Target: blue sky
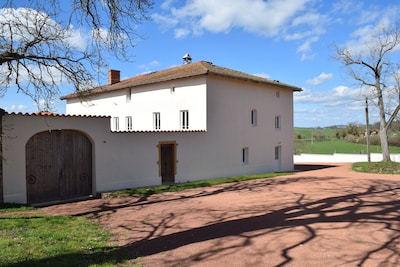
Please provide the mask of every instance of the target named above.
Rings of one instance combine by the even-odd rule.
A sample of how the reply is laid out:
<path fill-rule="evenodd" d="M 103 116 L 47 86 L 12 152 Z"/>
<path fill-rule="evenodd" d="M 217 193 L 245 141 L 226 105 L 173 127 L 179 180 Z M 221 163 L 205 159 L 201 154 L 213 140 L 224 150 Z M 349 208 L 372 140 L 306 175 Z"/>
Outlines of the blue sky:
<path fill-rule="evenodd" d="M 400 5 L 399 1 L 365 0 L 339 0 L 335 1 L 311 0 L 167 0 L 159 0 L 149 14 L 151 20 L 139 25 L 137 31 L 146 38 L 136 40 L 136 46 L 129 50 L 133 62 L 120 62 L 110 58 L 108 68 L 121 70 L 121 78 L 126 78 L 150 71 L 154 71 L 182 64 L 182 56 L 187 53 L 191 54 L 193 61 L 206 60 L 218 65 L 276 80 L 303 88 L 303 92 L 294 94 L 294 126 L 305 127 L 321 127 L 347 124 L 351 122 L 365 123 L 364 98 L 360 90 L 351 79 L 347 77 L 343 67 L 334 58 L 334 45 L 356 47 L 361 44 L 364 34 L 381 23 L 392 24 L 400 17 Z M 36 112 L 37 108 L 34 102 L 24 95 L 16 94 L 11 88 L 0 100 L 0 106 L 9 112 Z M 55 112 L 65 113 L 65 101 L 55 101 Z M 376 110 L 371 107 L 370 122 L 378 121 Z M 74 90 L 69 87 L 64 87 L 61 94 L 70 94 Z M 106 77 L 99 83 L 106 83 Z"/>

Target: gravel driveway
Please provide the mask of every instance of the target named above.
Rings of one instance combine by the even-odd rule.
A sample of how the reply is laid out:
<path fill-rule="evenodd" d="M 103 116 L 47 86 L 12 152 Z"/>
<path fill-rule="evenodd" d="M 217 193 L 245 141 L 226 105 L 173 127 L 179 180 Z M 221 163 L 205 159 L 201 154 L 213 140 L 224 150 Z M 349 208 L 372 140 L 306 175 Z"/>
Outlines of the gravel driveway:
<path fill-rule="evenodd" d="M 297 166 L 300 171 L 293 175 L 269 179 L 264 179 L 189 190 L 177 193 L 167 193 L 140 198 L 98 199 L 48 207 L 42 209 L 45 213 L 56 214 L 83 215 L 105 226 L 113 235 L 112 241 L 121 251 L 121 259 L 144 266 L 174 266 L 178 267 L 193 266 L 299 266 L 400 266 L 400 176 L 356 173 L 350 170 L 350 163 L 325 165 Z"/>

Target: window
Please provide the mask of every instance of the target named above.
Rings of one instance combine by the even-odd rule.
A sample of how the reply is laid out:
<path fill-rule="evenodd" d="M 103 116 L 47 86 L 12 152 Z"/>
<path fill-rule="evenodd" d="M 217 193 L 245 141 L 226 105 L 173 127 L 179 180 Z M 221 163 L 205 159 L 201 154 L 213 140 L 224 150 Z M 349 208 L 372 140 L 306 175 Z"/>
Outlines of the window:
<path fill-rule="evenodd" d="M 275 158 L 274 156 L 275 160 L 279 160 L 280 158 L 280 146 L 276 146 L 275 149 Z"/>
<path fill-rule="evenodd" d="M 281 129 L 281 120 L 280 116 L 275 116 L 275 129 Z"/>
<path fill-rule="evenodd" d="M 130 89 L 128 89 L 126 97 L 126 101 L 129 102 L 131 102 L 132 96 L 132 90 Z"/>
<path fill-rule="evenodd" d="M 126 119 L 126 129 L 127 131 L 131 131 L 132 129 L 132 117 L 130 116 L 126 116 L 125 121 Z"/>
<path fill-rule="evenodd" d="M 256 126 L 257 124 L 257 111 L 258 110 L 255 109 L 251 110 L 251 124 L 252 126 Z"/>
<path fill-rule="evenodd" d="M 242 164 L 248 164 L 248 147 L 244 147 L 243 149 L 242 147 L 242 152 L 241 159 L 242 157 L 241 161 L 242 159 Z"/>
<path fill-rule="evenodd" d="M 175 86 L 171 86 L 170 90 L 171 94 L 174 94 L 175 92 Z"/>
<path fill-rule="evenodd" d="M 119 131 L 119 117 L 113 117 L 113 130 L 115 131 Z"/>
<path fill-rule="evenodd" d="M 280 98 L 280 92 L 278 91 L 276 91 L 276 97 L 279 98 Z"/>
<path fill-rule="evenodd" d="M 182 110 L 181 112 L 180 110 L 180 115 L 181 129 L 189 129 L 189 114 L 188 110 Z"/>
<path fill-rule="evenodd" d="M 153 129 L 157 130 L 161 128 L 160 116 L 160 112 L 154 112 L 153 115 Z"/>

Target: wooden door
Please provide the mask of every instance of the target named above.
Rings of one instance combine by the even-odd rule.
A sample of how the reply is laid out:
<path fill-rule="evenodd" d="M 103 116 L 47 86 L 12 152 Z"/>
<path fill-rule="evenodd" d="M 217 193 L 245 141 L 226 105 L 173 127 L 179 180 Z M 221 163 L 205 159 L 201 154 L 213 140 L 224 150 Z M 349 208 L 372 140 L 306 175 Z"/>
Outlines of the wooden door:
<path fill-rule="evenodd" d="M 30 138 L 26 146 L 26 165 L 27 203 L 39 203 L 71 199 L 83 196 L 88 196 L 92 194 L 92 148 L 90 140 L 83 134 L 77 131 L 70 130 L 52 131 L 39 133 Z"/>
<path fill-rule="evenodd" d="M 161 171 L 162 183 L 165 184 L 175 183 L 175 144 L 161 144 L 160 147 L 160 157 L 161 157 L 160 161 L 161 167 L 160 165 Z"/>

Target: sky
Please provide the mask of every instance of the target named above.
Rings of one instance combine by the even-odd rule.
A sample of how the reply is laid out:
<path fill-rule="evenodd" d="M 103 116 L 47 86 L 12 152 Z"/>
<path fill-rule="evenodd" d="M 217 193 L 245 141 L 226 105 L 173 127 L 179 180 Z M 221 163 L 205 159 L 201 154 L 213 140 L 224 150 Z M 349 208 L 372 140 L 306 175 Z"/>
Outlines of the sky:
<path fill-rule="evenodd" d="M 221 0 L 158 0 L 148 14 L 151 19 L 137 26 L 137 33 L 145 37 L 134 40 L 136 45 L 128 50 L 133 59 L 129 62 L 122 62 L 115 59 L 109 59 L 107 68 L 120 70 L 122 79 L 149 72 L 168 68 L 182 64 L 182 57 L 188 52 L 194 61 L 205 60 L 217 65 L 279 81 L 302 88 L 304 91 L 294 93 L 294 127 L 323 127 L 353 123 L 365 123 L 365 99 L 362 91 L 353 79 L 348 77 L 344 67 L 334 59 L 336 46 L 356 48 L 360 46 L 366 33 L 381 23 L 394 24 L 400 16 L 400 2 L 393 0 Z M 37 107 L 31 99 L 10 88 L 0 100 L 0 106 L 8 112 L 16 112 L 29 113 L 37 111 Z M 65 113 L 65 101 L 57 100 L 54 104 L 55 111 L 61 114 Z M 378 122 L 377 110 L 370 106 L 370 122 Z M 65 86 L 60 94 L 65 95 L 73 92 L 73 88 Z M 100 83 L 107 83 L 106 76 Z"/>

